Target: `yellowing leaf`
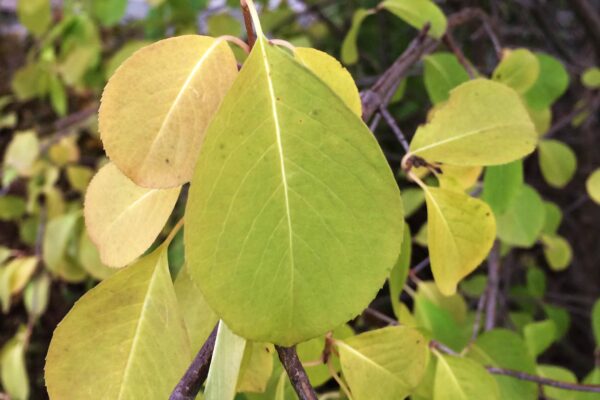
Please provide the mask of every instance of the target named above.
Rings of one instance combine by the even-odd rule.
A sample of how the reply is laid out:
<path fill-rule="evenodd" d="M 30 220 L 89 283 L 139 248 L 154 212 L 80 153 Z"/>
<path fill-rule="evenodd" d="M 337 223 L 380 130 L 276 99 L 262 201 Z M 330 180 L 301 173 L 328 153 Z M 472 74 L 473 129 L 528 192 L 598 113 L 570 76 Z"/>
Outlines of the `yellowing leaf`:
<path fill-rule="evenodd" d="M 49 157 L 52 162 L 58 166 L 64 166 L 69 163 L 77 161 L 79 157 L 79 149 L 75 143 L 76 139 L 75 137 L 65 137 L 55 144 L 51 146 L 48 152 Z"/>
<path fill-rule="evenodd" d="M 505 50 L 501 61 L 494 71 L 492 77 L 493 80 L 503 83 L 511 87 L 519 93 L 523 94 L 529 90 L 534 85 L 538 78 L 540 71 L 540 67 L 538 59 L 533 53 L 526 49 L 521 48 L 513 50 Z"/>
<path fill-rule="evenodd" d="M 46 359 L 45 374 L 46 383 L 50 397 L 54 399 L 89 399 L 93 398 L 128 399 L 167 399 L 191 361 L 189 342 L 183 321 L 179 312 L 167 263 L 167 253 L 163 247 L 133 265 L 116 273 L 86 293 L 75 305 L 55 330 Z"/>
<path fill-rule="evenodd" d="M 45 311 L 47 307 L 50 295 L 51 280 L 48 274 L 44 273 L 33 279 L 27 286 L 24 293 L 24 304 L 30 316 L 36 318 L 42 315 Z"/>
<path fill-rule="evenodd" d="M 583 85 L 591 89 L 595 89 L 600 88 L 600 67 L 592 67 L 585 70 L 582 76 L 581 80 Z"/>
<path fill-rule="evenodd" d="M 426 159 L 431 162 L 438 162 L 466 166 L 475 166 L 503 164 L 522 158 L 534 150 L 537 139 L 537 134 L 529 116 L 518 95 L 515 91 L 499 83 L 482 79 L 478 79 L 460 85 L 451 92 L 448 102 L 440 106 L 433 115 L 431 121 L 417 130 L 410 147 L 412 154 Z"/>
<path fill-rule="evenodd" d="M 265 392 L 267 385 L 273 371 L 273 361 L 275 349 L 272 345 L 266 343 L 252 342 L 247 342 L 241 364 L 239 378 L 237 384 L 237 392 L 244 392 L 261 393 Z"/>
<path fill-rule="evenodd" d="M 533 246 L 539 237 L 544 226 L 545 218 L 545 209 L 543 201 L 537 192 L 531 187 L 527 185 L 522 185 L 518 191 L 506 212 L 496 216 L 498 237 L 507 244 L 515 246 L 527 248 Z"/>
<path fill-rule="evenodd" d="M 219 320 L 217 316 L 208 305 L 204 299 L 203 295 L 189 276 L 185 266 L 180 271 L 175 281 L 174 285 L 177 298 L 185 323 L 189 335 L 193 354 L 197 353 L 200 349 L 212 331 Z"/>
<path fill-rule="evenodd" d="M 13 168 L 20 176 L 30 176 L 32 167 L 39 154 L 39 141 L 34 131 L 27 131 L 15 134 L 12 140 L 7 147 L 4 157 L 4 169 Z"/>
<path fill-rule="evenodd" d="M 50 0 L 18 0 L 17 5 L 17 13 L 20 23 L 24 26 L 36 36 L 40 36 L 44 33 L 51 23 L 52 19 L 51 6 Z"/>
<path fill-rule="evenodd" d="M 21 292 L 31 277 L 38 263 L 38 259 L 32 256 L 30 257 L 17 258 L 11 261 L 5 266 L 0 267 L 0 302 L 2 306 L 2 312 L 7 313 L 10 307 L 10 302 L 11 296 Z"/>
<path fill-rule="evenodd" d="M 107 164 L 94 176 L 88 188 L 85 199 L 85 220 L 89 235 L 98 248 L 102 262 L 111 267 L 121 267 L 133 261 L 150 247 L 162 229 L 172 211 L 180 192 L 180 188 L 167 189 L 147 189 L 137 186 L 121 173 L 114 164 Z"/>
<path fill-rule="evenodd" d="M 141 186 L 155 188 L 175 187 L 190 181 L 207 126 L 237 74 L 237 62 L 226 42 L 203 36 L 188 35 L 163 40 L 139 50 L 119 67 L 105 88 L 99 113 L 99 131 L 107 154 L 125 175 Z"/>
<path fill-rule="evenodd" d="M 68 180 L 72 188 L 79 192 L 84 193 L 94 173 L 92 169 L 88 167 L 80 166 L 72 165 L 74 166 L 68 166 L 66 170 Z"/>
<path fill-rule="evenodd" d="M 550 128 L 552 123 L 552 111 L 550 107 L 539 109 L 528 108 L 527 109 L 529 113 L 531 119 L 535 126 L 536 131 L 540 137 L 546 134 Z"/>
<path fill-rule="evenodd" d="M 547 182 L 552 186 L 558 188 L 564 188 L 574 176 L 577 166 L 577 159 L 573 150 L 562 142 L 555 140 L 542 140 L 539 144 L 539 161 L 542 174 Z"/>
<path fill-rule="evenodd" d="M 434 384 L 434 393 L 433 400 L 471 400 L 475 399 L 500 400 L 500 394 L 498 386 L 495 380 L 485 369 L 482 365 L 470 359 L 461 357 L 454 356 L 438 355 L 437 360 L 437 365 Z"/>
<path fill-rule="evenodd" d="M 542 241 L 544 245 L 544 254 L 547 261 L 551 268 L 556 271 L 561 271 L 567 268 L 571 262 L 572 258 L 572 250 L 568 241 L 560 236 L 548 235 L 542 235 Z"/>
<path fill-rule="evenodd" d="M 600 169 L 596 169 L 589 177 L 586 182 L 586 188 L 589 195 L 592 200 L 599 204 L 600 204 Z"/>
<path fill-rule="evenodd" d="M 294 53 L 295 57 L 306 67 L 313 72 L 337 94 L 346 104 L 352 111 L 360 117 L 362 114 L 362 106 L 359 92 L 353 79 L 349 72 L 336 59 L 321 51 L 310 48 L 295 48 Z"/>
<path fill-rule="evenodd" d="M 425 189 L 428 214 L 428 243 L 432 272 L 440 291 L 445 295 L 451 295 L 455 293 L 456 287 L 461 280 L 470 273 L 485 259 L 493 244 L 496 232 L 496 224 L 491 210 L 486 203 L 462 193 L 429 187 Z"/>
<path fill-rule="evenodd" d="M 233 400 L 236 393 L 236 384 L 238 380 L 242 361 L 247 342 L 244 338 L 238 336 L 234 333 L 221 321 L 219 326 L 209 372 L 206 382 L 206 386 L 203 397 L 207 400 Z"/>
<path fill-rule="evenodd" d="M 422 29 L 427 22 L 431 24 L 429 35 L 435 38 L 441 38 L 444 34 L 446 30 L 447 22 L 445 15 L 433 1 L 429 0 L 385 0 L 379 7 L 384 8 L 396 15 L 410 25 L 418 29 Z"/>
<path fill-rule="evenodd" d="M 375 11 L 359 8 L 354 13 L 351 26 L 343 41 L 341 49 L 341 59 L 345 64 L 350 65 L 355 64 L 358 60 L 357 37 L 362 23 L 367 16 L 372 15 Z"/>
<path fill-rule="evenodd" d="M 79 244 L 79 262 L 83 269 L 91 275 L 94 279 L 102 280 L 114 274 L 116 270 L 105 265 L 101 262 L 99 253 L 95 245 L 91 240 L 85 228 L 82 232 Z"/>
<path fill-rule="evenodd" d="M 442 174 L 437 175 L 438 180 L 441 188 L 455 191 L 464 192 L 472 188 L 477 182 L 484 168 L 480 166 L 470 166 L 466 167 L 462 166 L 444 165 L 442 168 Z"/>
<path fill-rule="evenodd" d="M 29 386 L 29 378 L 27 372 L 25 361 L 25 353 L 27 345 L 26 330 L 23 325 L 14 337 L 5 343 L 0 352 L 0 382 L 4 390 L 10 397 L 10 399 L 19 400 L 28 400 L 30 389 Z"/>
<path fill-rule="evenodd" d="M 250 340 L 279 344 L 288 346 L 324 333 L 356 316 L 373 298 L 384 282 L 398 257 L 402 238 L 402 204 L 394 178 L 373 136 L 357 115 L 319 79 L 284 51 L 270 44 L 261 35 L 208 129 L 191 187 L 186 212 L 185 245 L 190 275 L 200 288 L 209 304 L 234 332 Z"/>
<path fill-rule="evenodd" d="M 457 86 L 469 80 L 469 75 L 453 53 L 439 52 L 425 57 L 424 58 L 424 70 L 423 77 L 426 89 L 430 99 L 433 104 L 438 104 L 448 100 L 451 90 Z"/>
<path fill-rule="evenodd" d="M 425 338 L 415 329 L 405 327 L 395 326 L 372 331 L 341 341 L 336 342 L 340 355 L 340 359 L 343 373 L 352 393 L 353 398 L 357 400 L 378 399 L 404 399 L 415 389 L 424 375 L 428 357 L 428 350 Z"/>
<path fill-rule="evenodd" d="M 124 62 L 136 52 L 142 48 L 151 44 L 151 42 L 143 40 L 132 40 L 123 45 L 108 61 L 106 65 L 105 72 L 105 78 L 108 79 L 112 76 L 119 66 Z"/>
<path fill-rule="evenodd" d="M 77 242 L 79 238 L 79 230 L 82 211 L 78 210 L 50 219 L 45 229 L 43 243 L 43 259 L 47 268 L 53 275 L 61 278 L 69 282 L 80 282 L 85 278 L 86 274 L 77 262 L 76 256 Z"/>

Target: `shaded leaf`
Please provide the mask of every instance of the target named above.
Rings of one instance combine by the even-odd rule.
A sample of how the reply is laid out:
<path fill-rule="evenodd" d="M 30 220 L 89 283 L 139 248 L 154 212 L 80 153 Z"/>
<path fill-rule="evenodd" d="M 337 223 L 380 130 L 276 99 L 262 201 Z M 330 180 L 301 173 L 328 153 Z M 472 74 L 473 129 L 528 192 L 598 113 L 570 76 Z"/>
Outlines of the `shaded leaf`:
<path fill-rule="evenodd" d="M 531 187 L 527 185 L 523 185 L 516 196 L 508 210 L 504 213 L 497 216 L 497 229 L 498 237 L 506 243 L 511 245 L 528 248 L 533 246 L 538 239 L 544 226 L 545 216 L 545 210 L 543 201 L 537 192 Z"/>
<path fill-rule="evenodd" d="M 392 307 L 395 315 L 399 319 L 402 312 L 401 308 L 400 295 L 406 282 L 410 268 L 412 244 L 411 238 L 410 227 L 405 223 L 404 232 L 404 237 L 401 250 L 400 255 L 394 267 L 391 272 L 389 279 L 389 288 Z"/>
<path fill-rule="evenodd" d="M 446 17 L 437 5 L 433 1 L 427 0 L 413 1 L 415 0 L 385 0 L 378 6 L 384 8 L 397 16 L 410 25 L 420 30 L 424 27 L 426 23 L 430 23 L 429 35 L 435 38 L 440 38 L 445 34 L 447 23 Z"/>
<path fill-rule="evenodd" d="M 426 89 L 430 99 L 433 104 L 441 103 L 449 99 L 451 90 L 457 86 L 469 80 L 469 76 L 464 68 L 453 53 L 442 52 L 437 53 L 424 57 L 424 73 L 423 77 Z"/>
<path fill-rule="evenodd" d="M 545 180 L 552 186 L 558 188 L 562 188 L 567 185 L 574 175 L 577 167 L 577 159 L 573 150 L 562 142 L 555 140 L 542 140 L 539 144 L 539 161 L 541 170 Z"/>
<path fill-rule="evenodd" d="M 530 89 L 525 93 L 524 97 L 528 105 L 534 109 L 545 109 L 552 105 L 566 90 L 569 84 L 569 76 L 564 66 L 560 61 L 553 57 L 543 53 L 536 53 L 540 67 L 538 79 Z"/>
<path fill-rule="evenodd" d="M 551 365 L 539 365 L 537 368 L 538 375 L 545 378 L 566 382 L 577 383 L 577 379 L 574 373 L 564 368 Z M 578 392 L 566 389 L 562 389 L 545 386 L 544 389 L 544 394 L 552 399 L 559 400 L 575 400 Z"/>
<path fill-rule="evenodd" d="M 555 342 L 557 336 L 556 333 L 556 325 L 551 319 L 535 322 L 525 325 L 523 332 L 527 346 L 531 354 L 535 357 L 537 357 L 550 347 L 551 344 Z"/>
<path fill-rule="evenodd" d="M 350 65 L 355 64 L 358 60 L 357 37 L 362 23 L 366 17 L 374 13 L 374 11 L 372 10 L 358 8 L 354 13 L 351 26 L 343 41 L 341 49 L 341 60 L 346 64 Z"/>
<path fill-rule="evenodd" d="M 475 399 L 500 400 L 500 393 L 498 385 L 493 377 L 479 364 L 471 359 L 453 356 L 438 355 L 435 379 L 433 400 L 470 400 Z"/>
<path fill-rule="evenodd" d="M 487 167 L 485 171 L 482 198 L 486 202 L 488 203 L 496 215 L 500 215 L 506 212 L 515 200 L 522 189 L 524 181 L 523 170 L 523 162 L 519 160 L 507 164 Z"/>
<path fill-rule="evenodd" d="M 25 362 L 25 355 L 27 338 L 26 329 L 23 325 L 13 338 L 6 342 L 0 351 L 0 381 L 4 390 L 9 395 L 11 400 L 28 400 L 30 391 L 28 375 Z"/>

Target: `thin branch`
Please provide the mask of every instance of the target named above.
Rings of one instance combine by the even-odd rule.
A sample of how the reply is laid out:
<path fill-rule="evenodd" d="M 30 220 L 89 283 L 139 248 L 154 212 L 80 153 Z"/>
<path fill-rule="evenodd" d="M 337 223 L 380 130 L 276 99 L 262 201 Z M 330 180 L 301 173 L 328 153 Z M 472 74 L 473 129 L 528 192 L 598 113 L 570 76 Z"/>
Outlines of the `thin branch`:
<path fill-rule="evenodd" d="M 458 45 L 454 39 L 453 35 L 448 31 L 443 37 L 443 41 L 448 47 L 455 55 L 460 63 L 465 69 L 470 79 L 474 79 L 477 75 L 477 73 L 473 67 L 468 61 L 465 56 L 462 50 Z"/>
<path fill-rule="evenodd" d="M 254 31 L 253 24 L 250 12 L 246 0 L 240 0 L 240 3 L 243 15 L 244 22 L 247 34 L 247 40 L 249 48 L 252 49 L 256 41 L 256 37 Z"/>
<path fill-rule="evenodd" d="M 409 145 L 407 140 L 405 136 L 397 124 L 394 118 L 384 106 L 380 107 L 380 112 L 383 117 L 388 125 L 392 130 L 396 137 L 403 147 L 406 153 L 410 152 L 409 151 Z"/>
<path fill-rule="evenodd" d="M 186 372 L 171 394 L 169 400 L 194 400 L 199 392 L 203 384 L 207 377 L 211 361 L 216 339 L 218 323 L 194 359 Z"/>
<path fill-rule="evenodd" d="M 529 374 L 519 371 L 494 367 L 485 367 L 489 372 L 496 375 L 502 375 L 512 377 L 518 379 L 537 383 L 541 385 L 553 387 L 562 389 L 585 392 L 600 393 L 600 385 L 587 385 L 554 380 Z"/>
<path fill-rule="evenodd" d="M 487 292 L 484 292 L 479 299 L 475 316 L 474 321 L 471 339 L 471 343 L 475 341 L 479 333 L 481 326 L 482 318 L 485 306 L 487 302 Z"/>
<path fill-rule="evenodd" d="M 500 280 L 500 252 L 498 243 L 496 242 L 493 247 L 488 258 L 488 284 L 486 298 L 486 307 L 485 330 L 487 331 L 494 328 L 496 321 L 496 312 L 497 302 Z"/>
<path fill-rule="evenodd" d="M 299 359 L 295 347 L 283 347 L 275 345 L 279 358 L 287 373 L 294 389 L 299 397 L 300 400 L 317 400 L 317 396 Z"/>
<path fill-rule="evenodd" d="M 58 120 L 53 123 L 47 131 L 41 130 L 40 134 L 52 133 L 52 137 L 40 146 L 40 152 L 44 153 L 54 144 L 59 142 L 60 140 L 69 135 L 76 132 L 76 128 L 98 112 L 98 104 L 92 104 L 92 105 Z"/>

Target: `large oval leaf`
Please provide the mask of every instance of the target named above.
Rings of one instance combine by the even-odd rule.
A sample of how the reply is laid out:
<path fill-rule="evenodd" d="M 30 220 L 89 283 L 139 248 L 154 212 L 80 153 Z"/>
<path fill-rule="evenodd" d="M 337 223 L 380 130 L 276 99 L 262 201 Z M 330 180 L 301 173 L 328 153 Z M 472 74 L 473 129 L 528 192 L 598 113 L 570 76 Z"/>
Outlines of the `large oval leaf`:
<path fill-rule="evenodd" d="M 179 312 L 167 263 L 167 252 L 163 247 L 134 264 L 106 279 L 82 297 L 56 329 L 48 352 L 45 370 L 45 376 L 49 394 L 52 399 L 166 399 L 182 376 L 191 359 L 189 342 L 183 321 Z"/>
<path fill-rule="evenodd" d="M 168 189 L 147 189 L 137 186 L 120 172 L 114 164 L 106 164 L 95 176 L 90 183 L 86 194 L 84 211 L 86 224 L 90 237 L 98 248 L 102 262 L 111 267 L 121 267 L 130 263 L 147 250 L 159 234 L 172 211 L 180 192 L 180 188 Z"/>
<path fill-rule="evenodd" d="M 455 165 L 478 166 L 504 164 L 521 158 L 534 151 L 537 138 L 535 128 L 518 94 L 512 89 L 500 83 L 482 79 L 478 79 L 463 84 L 451 91 L 450 98 L 446 104 L 440 106 L 434 113 L 430 123 L 420 127 L 413 138 L 410 148 L 412 154 L 426 159 L 431 162 L 441 162 Z"/>
<path fill-rule="evenodd" d="M 119 67 L 105 87 L 99 112 L 99 131 L 107 154 L 125 175 L 142 187 L 165 188 L 178 186 L 190 180 L 207 126 L 237 74 L 237 62 L 226 42 L 203 36 L 188 35 L 163 40 L 139 50 Z"/>
<path fill-rule="evenodd" d="M 415 329 L 404 327 L 395 326 L 368 332 L 342 341 L 336 342 L 340 355 L 342 370 L 352 392 L 353 398 L 357 400 L 376 399 L 402 399 L 408 396 L 417 386 L 424 375 L 428 357 L 428 349 L 425 338 Z"/>
<path fill-rule="evenodd" d="M 492 247 L 496 233 L 496 226 L 494 217 L 490 208 L 485 202 L 462 193 L 430 187 L 425 189 L 428 214 L 428 244 L 432 271 L 437 285 L 444 295 L 451 295 L 455 293 L 457 284 L 483 261 Z"/>
<path fill-rule="evenodd" d="M 357 315 L 376 294 L 398 257 L 403 231 L 401 198 L 392 174 L 373 136 L 362 122 L 329 87 L 285 52 L 269 44 L 264 37 L 259 37 L 241 72 L 209 127 L 191 187 L 186 217 L 185 243 L 190 274 L 200 287 L 210 305 L 234 332 L 251 340 L 289 345 L 320 335 Z"/>

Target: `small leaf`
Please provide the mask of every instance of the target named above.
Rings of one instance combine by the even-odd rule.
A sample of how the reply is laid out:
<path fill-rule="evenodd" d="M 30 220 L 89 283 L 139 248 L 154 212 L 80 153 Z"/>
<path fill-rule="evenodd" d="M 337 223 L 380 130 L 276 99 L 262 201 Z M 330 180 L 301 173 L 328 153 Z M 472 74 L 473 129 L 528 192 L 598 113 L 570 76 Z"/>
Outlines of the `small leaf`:
<path fill-rule="evenodd" d="M 455 293 L 458 283 L 469 274 L 485 259 L 493 244 L 496 233 L 496 224 L 491 210 L 486 203 L 462 193 L 454 192 L 442 189 L 429 187 L 425 189 L 428 214 L 428 244 L 432 270 L 436 283 L 443 294 L 448 295 Z"/>
<path fill-rule="evenodd" d="M 43 314 L 46 311 L 50 295 L 51 280 L 48 274 L 44 273 L 33 279 L 27 286 L 24 293 L 24 303 L 29 315 L 33 318 L 37 318 Z"/>
<path fill-rule="evenodd" d="M 82 166 L 70 165 L 66 167 L 67 178 L 72 188 L 81 193 L 85 193 L 88 185 L 93 176 L 94 172 L 91 168 Z"/>
<path fill-rule="evenodd" d="M 179 311 L 168 269 L 166 249 L 161 248 L 127 268 L 119 271 L 86 293 L 75 305 L 55 330 L 46 359 L 45 377 L 50 399 L 79 399 L 100 398 L 123 399 L 163 399 L 167 398 L 189 365 L 192 356 L 185 327 Z"/>
<path fill-rule="evenodd" d="M 476 79 L 458 86 L 450 93 L 450 99 L 436 110 L 430 122 L 418 129 L 411 143 L 411 154 L 424 158 L 430 161 L 466 166 L 479 166 L 504 164 L 522 158 L 534 150 L 537 139 L 537 134 L 526 110 L 516 92 L 502 84 L 482 79 Z"/>
<path fill-rule="evenodd" d="M 369 399 L 404 399 L 414 390 L 424 375 L 428 356 L 428 350 L 425 338 L 415 329 L 405 327 L 395 326 L 372 331 L 341 341 L 336 342 L 340 355 L 340 359 L 343 373 L 354 399 L 358 400 Z"/>
<path fill-rule="evenodd" d="M 595 89 L 600 88 L 600 67 L 593 67 L 585 70 L 582 76 L 581 81 L 584 86 L 591 89 Z"/>
<path fill-rule="evenodd" d="M 537 368 L 538 375 L 545 378 L 571 383 L 577 383 L 577 378 L 574 373 L 564 368 L 551 365 L 539 365 Z M 544 395 L 556 400 L 575 400 L 576 392 L 566 389 L 561 389 L 548 386 L 544 386 Z"/>
<path fill-rule="evenodd" d="M 397 317 L 399 319 L 402 312 L 400 300 L 400 294 L 401 294 L 407 279 L 410 267 L 412 245 L 410 227 L 405 223 L 404 232 L 404 237 L 401 250 L 400 255 L 394 267 L 391 272 L 389 279 L 389 288 L 392 306 L 394 313 Z"/>
<path fill-rule="evenodd" d="M 38 259 L 34 256 L 17 258 L 0 267 L 0 302 L 2 306 L 2 310 L 5 314 L 9 311 L 11 302 L 11 296 L 21 292 L 28 282 L 34 272 L 36 267 L 38 264 Z"/>
<path fill-rule="evenodd" d="M 496 329 L 482 333 L 470 347 L 467 354 L 468 357 L 481 363 L 482 365 L 510 369 L 531 374 L 535 374 L 536 368 L 535 360 L 529 353 L 525 343 L 519 335 L 511 331 L 503 329 Z M 538 392 L 536 385 L 534 383 L 517 380 L 511 377 L 497 375 L 493 375 L 496 381 L 500 390 L 500 399 L 536 400 Z"/>
<path fill-rule="evenodd" d="M 441 52 L 424 57 L 424 83 L 430 99 L 433 104 L 438 104 L 448 100 L 451 91 L 456 87 L 465 82 L 469 81 L 469 76 L 464 68 L 453 53 Z"/>
<path fill-rule="evenodd" d="M 563 216 L 560 208 L 554 202 L 544 201 L 545 209 L 545 218 L 544 227 L 542 232 L 547 235 L 555 235 L 562 221 Z"/>
<path fill-rule="evenodd" d="M 586 188 L 589 195 L 592 200 L 599 204 L 600 204 L 600 168 L 594 171 L 589 177 L 586 182 Z"/>
<path fill-rule="evenodd" d="M 544 255 L 551 269 L 558 271 L 563 271 L 569 266 L 572 260 L 572 249 L 568 241 L 562 237 L 553 235 L 543 235 L 542 240 L 544 247 Z"/>
<path fill-rule="evenodd" d="M 86 274 L 77 262 L 73 249 L 77 248 L 76 244 L 79 238 L 81 214 L 80 209 L 57 217 L 49 220 L 44 233 L 43 246 L 43 259 L 47 268 L 53 275 L 70 282 L 80 282 L 85 278 Z"/>
<path fill-rule="evenodd" d="M 121 65 L 105 87 L 99 112 L 99 128 L 105 149 L 109 157 L 125 175 L 141 186 L 155 188 L 171 188 L 188 182 L 191 178 L 207 126 L 237 74 L 237 63 L 226 42 L 207 37 L 188 35 L 162 40 L 137 51 Z"/>
<path fill-rule="evenodd" d="M 209 372 L 206 382 L 206 386 L 203 397 L 207 400 L 233 400 L 236 393 L 236 386 L 244 353 L 247 343 L 245 339 L 236 335 L 221 321 L 219 325 L 218 331 Z"/>
<path fill-rule="evenodd" d="M 4 390 L 13 400 L 28 400 L 30 391 L 28 375 L 25 362 L 25 353 L 27 344 L 26 329 L 23 325 L 13 338 L 6 342 L 0 351 L 0 381 Z"/>
<path fill-rule="evenodd" d="M 403 235 L 401 198 L 392 173 L 374 137 L 361 120 L 319 79 L 283 50 L 269 44 L 265 37 L 260 35 L 240 73 L 208 128 L 190 190 L 186 213 L 185 247 L 190 275 L 202 291 L 208 303 L 233 331 L 250 340 L 287 346 L 318 336 L 351 319 L 364 309 L 380 289 L 397 259 Z M 354 296 L 345 296 L 351 290 Z"/>
<path fill-rule="evenodd" d="M 103 26 L 112 26 L 118 23 L 124 17 L 127 7 L 128 0 L 93 0 L 91 6 L 91 11 L 93 16 L 100 21 Z"/>
<path fill-rule="evenodd" d="M 571 320 L 569 312 L 563 308 L 548 304 L 544 304 L 543 308 L 547 316 L 555 323 L 556 329 L 556 340 L 558 341 L 565 337 L 569 329 Z"/>
<path fill-rule="evenodd" d="M 238 382 L 237 383 L 237 392 L 243 392 L 262 393 L 266 390 L 268 382 L 273 372 L 273 361 L 275 349 L 272 345 L 266 343 L 248 342 L 245 349 L 241 364 Z"/>
<path fill-rule="evenodd" d="M 107 266 L 101 261 L 99 253 L 95 245 L 91 240 L 86 229 L 82 230 L 82 231 L 79 243 L 79 263 L 85 271 L 91 275 L 94 278 L 98 280 L 103 280 L 114 274 L 116 270 Z"/>
<path fill-rule="evenodd" d="M 574 176 L 577 166 L 577 159 L 573 150 L 562 142 L 555 140 L 542 140 L 539 144 L 539 161 L 541 170 L 545 180 L 552 186 L 556 188 L 564 188 Z"/>
<path fill-rule="evenodd" d="M 194 354 L 198 352 L 208 337 L 219 320 L 217 316 L 207 304 L 202 294 L 195 284 L 191 279 L 184 265 L 180 271 L 175 281 L 174 285 L 177 298 L 185 323 L 190 338 L 192 351 Z"/>
<path fill-rule="evenodd" d="M 538 78 L 540 71 L 540 64 L 536 56 L 528 50 L 523 48 L 512 50 L 504 50 L 503 57 L 501 61 L 492 74 L 492 79 L 505 84 L 512 88 L 521 94 L 525 93 L 534 85 Z"/>
<path fill-rule="evenodd" d="M 497 233 L 499 238 L 504 242 L 510 245 L 527 248 L 532 247 L 538 239 L 544 226 L 545 216 L 545 209 L 543 201 L 537 192 L 531 187 L 527 185 L 523 185 L 512 202 L 510 208 L 504 213 L 497 216 Z"/>
<path fill-rule="evenodd" d="M 544 272 L 540 269 L 536 267 L 531 267 L 527 269 L 526 279 L 527 285 L 527 289 L 530 295 L 535 298 L 540 299 L 544 297 L 546 290 L 546 277 Z"/>
<path fill-rule="evenodd" d="M 24 132 L 16 133 L 13 137 L 6 150 L 4 157 L 4 169 L 12 168 L 21 176 L 30 176 L 32 171 L 32 167 L 39 154 L 39 141 L 34 131 L 26 131 Z"/>
<path fill-rule="evenodd" d="M 85 220 L 89 235 L 98 248 L 102 262 L 111 267 L 121 267 L 130 263 L 150 247 L 162 229 L 172 211 L 180 192 L 180 188 L 166 189 L 147 189 L 137 186 L 120 172 L 114 164 L 110 163 L 100 169 L 89 184 L 85 199 Z"/>
<path fill-rule="evenodd" d="M 367 16 L 371 15 L 375 12 L 372 10 L 358 8 L 354 13 L 351 26 L 343 41 L 341 49 L 341 59 L 345 64 L 350 65 L 355 64 L 358 60 L 357 37 L 362 23 Z"/>
<path fill-rule="evenodd" d="M 524 337 L 530 352 L 534 357 L 537 357 L 550 347 L 551 344 L 555 342 L 556 338 L 556 325 L 552 320 L 548 319 L 543 321 L 535 322 L 526 325 L 523 331 Z"/>
<path fill-rule="evenodd" d="M 422 0 L 418 1 L 410 0 L 386 0 L 378 6 L 384 8 L 397 16 L 410 25 L 420 30 L 424 27 L 426 23 L 430 23 L 429 35 L 438 39 L 442 37 L 446 31 L 447 23 L 446 17 L 436 4 L 429 0 Z"/>
<path fill-rule="evenodd" d="M 401 195 L 405 214 L 405 218 L 408 218 L 418 211 L 425 202 L 425 197 L 424 193 L 421 189 L 417 188 L 407 188 L 402 191 Z"/>
<path fill-rule="evenodd" d="M 20 23 L 36 36 L 41 36 L 50 25 L 52 21 L 51 4 L 50 0 L 18 0 L 17 5 L 17 13 Z"/>
<path fill-rule="evenodd" d="M 544 109 L 550 107 L 557 99 L 561 97 L 568 87 L 569 83 L 569 76 L 565 68 L 561 62 L 555 58 L 543 53 L 536 53 L 538 60 L 540 69 L 538 78 L 534 85 L 525 93 L 524 97 L 528 105 L 534 109 Z"/>
<path fill-rule="evenodd" d="M 49 159 L 57 166 L 62 167 L 70 163 L 76 162 L 79 159 L 80 155 L 79 149 L 76 143 L 76 137 L 65 137 L 57 143 L 52 145 L 48 151 Z"/>
<path fill-rule="evenodd" d="M 507 164 L 487 167 L 485 171 L 482 198 L 489 205 L 496 215 L 500 215 L 505 213 L 513 203 L 520 192 L 524 183 L 523 170 L 523 162 L 519 160 Z"/>
<path fill-rule="evenodd" d="M 25 213 L 26 209 L 26 204 L 24 199 L 20 197 L 16 196 L 8 195 L 2 195 L 0 198 L 0 221 L 8 221 L 18 219 L 22 217 Z"/>
<path fill-rule="evenodd" d="M 310 48 L 297 47 L 294 51 L 295 56 L 303 65 L 314 73 L 338 95 L 354 113 L 360 117 L 362 114 L 362 106 L 359 92 L 353 79 L 348 70 L 341 65 L 336 59 L 321 51 Z"/>
<path fill-rule="evenodd" d="M 479 364 L 471 359 L 453 356 L 438 355 L 435 379 L 433 400 L 470 400 L 475 399 L 500 400 L 500 393 L 498 385 L 493 377 Z"/>

